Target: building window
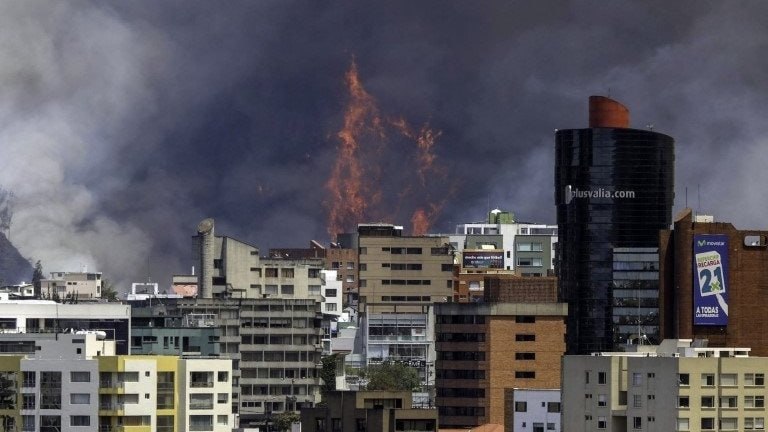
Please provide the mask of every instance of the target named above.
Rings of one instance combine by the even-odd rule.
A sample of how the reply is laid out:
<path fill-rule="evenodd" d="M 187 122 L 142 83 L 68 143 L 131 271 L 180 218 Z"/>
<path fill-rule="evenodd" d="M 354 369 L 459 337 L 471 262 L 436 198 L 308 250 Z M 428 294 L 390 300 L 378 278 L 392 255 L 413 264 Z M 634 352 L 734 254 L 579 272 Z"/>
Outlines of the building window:
<path fill-rule="evenodd" d="M 523 352 L 519 353 L 515 353 L 515 360 L 535 360 L 535 353 L 531 352 Z"/>
<path fill-rule="evenodd" d="M 690 407 L 689 396 L 679 396 L 678 399 L 678 403 L 677 407 L 680 408 L 688 408 Z"/>
<path fill-rule="evenodd" d="M 36 387 L 36 372 L 32 371 L 26 371 L 22 372 L 22 387 Z"/>
<path fill-rule="evenodd" d="M 632 376 L 632 385 L 634 386 L 638 386 L 642 385 L 642 373 L 633 373 Z"/>
<path fill-rule="evenodd" d="M 25 410 L 33 410 L 36 408 L 35 403 L 36 402 L 35 398 L 35 394 L 22 394 L 22 409 Z"/>
<path fill-rule="evenodd" d="M 589 384 L 590 382 L 590 371 L 585 371 L 585 384 Z"/>
<path fill-rule="evenodd" d="M 713 374 L 702 374 L 701 377 L 701 385 L 704 386 L 714 386 L 715 384 L 715 375 Z"/>
<path fill-rule="evenodd" d="M 219 425 L 226 426 L 228 423 L 228 416 L 226 415 L 217 415 L 217 424 Z"/>
<path fill-rule="evenodd" d="M 720 385 L 723 386 L 736 386 L 737 384 L 737 374 L 729 373 L 725 373 L 720 375 Z"/>
<path fill-rule="evenodd" d="M 598 394 L 598 405 L 599 407 L 603 407 L 607 406 L 607 402 L 606 395 L 604 394 Z"/>
<path fill-rule="evenodd" d="M 337 311 L 337 304 L 333 303 L 327 303 L 326 306 L 326 311 L 330 312 L 334 312 Z"/>
<path fill-rule="evenodd" d="M 61 417 L 59 416 L 45 415 L 40 417 L 40 432 L 61 432 Z"/>
<path fill-rule="evenodd" d="M 744 377 L 744 386 L 764 386 L 764 374 L 760 373 L 752 374 L 754 373 L 747 373 Z"/>
<path fill-rule="evenodd" d="M 309 270 L 308 268 L 308 277 L 311 278 L 319 278 L 321 269 L 314 268 L 310 268 Z"/>
<path fill-rule="evenodd" d="M 701 429 L 702 430 L 714 430 L 715 423 L 714 418 L 701 418 L 701 423 L 700 421 Z"/>
<path fill-rule="evenodd" d="M 722 430 L 737 430 L 737 427 L 738 423 L 737 418 L 721 418 L 720 420 L 720 424 L 719 429 Z"/>
<path fill-rule="evenodd" d="M 722 396 L 720 399 L 720 407 L 723 408 L 736 408 L 737 406 L 737 397 L 735 396 Z"/>
<path fill-rule="evenodd" d="M 597 424 L 597 428 L 600 429 L 606 429 L 607 425 L 606 417 L 602 416 L 598 416 Z"/>
<path fill-rule="evenodd" d="M 327 289 L 325 292 L 325 297 L 337 297 L 337 289 Z"/>
<path fill-rule="evenodd" d="M 689 431 L 690 429 L 689 419 L 687 418 L 678 418 L 677 421 L 677 426 L 676 430 L 679 431 Z"/>
<path fill-rule="evenodd" d="M 686 374 L 678 374 L 678 384 L 681 386 L 689 386 L 690 382 L 689 374 L 685 373 Z"/>
<path fill-rule="evenodd" d="M 632 426 L 633 430 L 638 430 L 642 429 L 642 417 L 633 417 L 633 421 Z"/>
<path fill-rule="evenodd" d="M 190 415 L 189 418 L 190 431 L 213 431 L 213 415 Z"/>
<path fill-rule="evenodd" d="M 633 395 L 633 407 L 636 408 L 641 408 L 642 406 L 642 395 L 638 395 L 637 394 Z"/>
<path fill-rule="evenodd" d="M 363 255 L 367 254 L 367 247 L 359 247 L 358 249 L 358 253 L 359 255 Z"/>
<path fill-rule="evenodd" d="M 70 402 L 72 405 L 79 404 L 90 404 L 90 394 L 86 393 L 74 393 L 70 394 Z"/>
<path fill-rule="evenodd" d="M 278 274 L 278 269 L 276 268 L 265 268 L 265 277 L 270 278 L 277 278 Z"/>
<path fill-rule="evenodd" d="M 701 396 L 701 407 L 704 408 L 713 408 L 715 407 L 714 396 Z"/>
<path fill-rule="evenodd" d="M 219 382 L 227 382 L 229 379 L 229 372 L 225 371 L 219 371 L 217 375 L 218 381 Z"/>
<path fill-rule="evenodd" d="M 598 372 L 598 384 L 606 384 L 607 380 L 607 373 L 605 372 Z"/>
<path fill-rule="evenodd" d="M 72 415 L 74 416 L 70 416 L 70 425 L 73 426 L 90 426 L 90 416 L 76 415 Z"/>
<path fill-rule="evenodd" d="M 764 417 L 744 417 L 744 430 L 764 430 Z"/>
<path fill-rule="evenodd" d="M 265 285 L 265 291 L 263 291 L 267 294 L 277 295 L 278 291 L 278 286 L 276 285 Z"/>
<path fill-rule="evenodd" d="M 521 342 L 530 342 L 535 341 L 535 334 L 516 334 L 516 341 Z"/>
<path fill-rule="evenodd" d="M 35 416 L 33 415 L 23 415 L 22 418 L 22 431 L 25 432 L 33 432 L 36 430 L 35 423 Z"/>
<path fill-rule="evenodd" d="M 226 403 L 228 403 L 229 399 L 229 394 L 227 393 L 218 393 L 217 396 L 217 403 L 221 404 Z"/>
<path fill-rule="evenodd" d="M 520 257 L 517 260 L 517 266 L 522 267 L 541 267 L 542 265 L 542 259 L 540 258 L 536 258 L 530 257 L 526 258 Z"/>
<path fill-rule="evenodd" d="M 527 412 L 527 402 L 515 402 L 515 412 Z"/>
<path fill-rule="evenodd" d="M 359 264 L 359 270 L 362 271 L 367 271 L 367 263 L 363 263 Z"/>
<path fill-rule="evenodd" d="M 533 371 L 516 371 L 515 374 L 515 378 L 522 379 L 534 379 L 535 377 L 535 372 Z"/>
<path fill-rule="evenodd" d="M 764 396 L 745 396 L 745 408 L 762 408 L 765 406 L 764 403 Z"/>
<path fill-rule="evenodd" d="M 531 315 L 517 315 L 515 318 L 515 322 L 518 323 L 535 323 L 536 321 L 536 317 Z"/>
<path fill-rule="evenodd" d="M 294 285 L 282 285 L 281 287 L 281 291 L 283 295 L 294 295 Z"/>
<path fill-rule="evenodd" d="M 346 262 L 346 269 L 351 270 L 352 270 L 356 267 L 355 266 L 354 262 Z"/>

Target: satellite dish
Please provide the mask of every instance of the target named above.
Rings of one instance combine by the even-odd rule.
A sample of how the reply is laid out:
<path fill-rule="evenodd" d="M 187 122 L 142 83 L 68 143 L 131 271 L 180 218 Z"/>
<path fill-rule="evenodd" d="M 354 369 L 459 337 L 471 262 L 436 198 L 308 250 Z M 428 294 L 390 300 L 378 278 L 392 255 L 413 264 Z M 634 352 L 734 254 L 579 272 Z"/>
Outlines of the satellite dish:
<path fill-rule="evenodd" d="M 214 223 L 214 219 L 212 218 L 206 218 L 198 224 L 197 230 L 199 234 L 203 234 L 208 233 L 213 229 Z"/>

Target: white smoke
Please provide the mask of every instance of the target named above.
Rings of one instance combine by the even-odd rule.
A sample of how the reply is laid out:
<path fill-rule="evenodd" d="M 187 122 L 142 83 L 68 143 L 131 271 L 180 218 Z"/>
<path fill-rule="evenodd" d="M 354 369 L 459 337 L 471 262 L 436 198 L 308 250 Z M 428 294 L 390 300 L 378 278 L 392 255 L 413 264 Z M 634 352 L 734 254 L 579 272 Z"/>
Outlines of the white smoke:
<path fill-rule="evenodd" d="M 3 31 L 0 48 L 0 183 L 15 193 L 17 200 L 11 239 L 23 255 L 42 262 L 46 271 L 77 271 L 86 265 L 90 271 L 116 270 L 115 274 L 104 275 L 124 284 L 132 277 L 119 270 L 141 267 L 151 243 L 141 229 L 128 223 L 111 220 L 100 211 L 93 192 L 89 189 L 98 173 L 108 174 L 120 161 L 110 160 L 112 135 L 134 121 L 135 106 L 153 106 L 142 72 L 152 55 L 141 48 L 150 45 L 138 34 L 103 12 L 87 8 L 73 8 L 69 2 L 3 2 L 0 6 L 0 27 Z M 103 178 L 104 184 L 109 184 L 111 179 Z"/>

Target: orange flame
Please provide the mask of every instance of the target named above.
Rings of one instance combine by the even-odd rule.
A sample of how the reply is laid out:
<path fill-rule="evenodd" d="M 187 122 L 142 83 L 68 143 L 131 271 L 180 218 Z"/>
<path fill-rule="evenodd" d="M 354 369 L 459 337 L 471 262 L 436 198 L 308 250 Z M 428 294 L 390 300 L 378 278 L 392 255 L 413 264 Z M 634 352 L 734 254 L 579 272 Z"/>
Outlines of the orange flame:
<path fill-rule="evenodd" d="M 357 65 L 354 60 L 344 77 L 348 93 L 348 104 L 345 109 L 343 127 L 338 133 L 337 158 L 325 187 L 330 195 L 325 203 L 328 208 L 328 233 L 332 238 L 337 234 L 354 228 L 358 223 L 380 221 L 403 217 L 400 213 L 403 201 L 415 197 L 429 202 L 430 191 L 436 187 L 445 189 L 445 171 L 437 165 L 435 145 L 442 132 L 433 130 L 425 123 L 416 133 L 403 117 L 385 120 L 380 114 L 375 99 L 365 90 L 359 77 Z M 446 197 L 452 193 L 442 192 L 443 202 L 439 204 L 427 203 L 428 211 L 417 207 L 410 220 L 414 236 L 426 234 L 443 208 Z M 407 153 L 409 149 L 390 149 L 387 145 L 398 144 L 398 136 L 401 142 L 405 138 L 411 150 L 414 142 L 416 155 L 409 157 Z M 392 129 L 397 133 L 393 139 L 388 139 L 387 129 Z M 418 184 L 414 184 L 410 176 L 415 173 L 418 177 Z M 396 190 L 384 193 L 384 188 Z M 389 181 L 382 183 L 382 177 Z"/>

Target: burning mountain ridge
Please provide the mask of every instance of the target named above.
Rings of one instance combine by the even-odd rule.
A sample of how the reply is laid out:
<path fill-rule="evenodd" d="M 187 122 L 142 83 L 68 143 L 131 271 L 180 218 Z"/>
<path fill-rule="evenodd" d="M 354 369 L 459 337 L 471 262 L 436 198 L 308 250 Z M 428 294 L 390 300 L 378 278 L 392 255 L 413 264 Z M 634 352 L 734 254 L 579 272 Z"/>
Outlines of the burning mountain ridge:
<path fill-rule="evenodd" d="M 439 165 L 435 147 L 441 131 L 434 131 L 427 123 L 415 129 L 403 117 L 389 117 L 382 114 L 374 97 L 365 90 L 360 79 L 357 64 L 353 61 L 345 76 L 348 100 L 344 113 L 343 127 L 335 134 L 338 141 L 336 160 L 325 186 L 328 196 L 325 202 L 328 212 L 328 234 L 334 239 L 337 233 L 353 231 L 358 223 L 369 222 L 381 222 L 400 223 L 408 219 L 413 236 L 426 234 L 440 213 L 446 201 L 452 194 L 453 187 L 447 178 L 447 170 Z"/>

